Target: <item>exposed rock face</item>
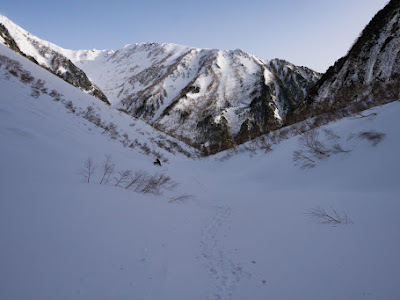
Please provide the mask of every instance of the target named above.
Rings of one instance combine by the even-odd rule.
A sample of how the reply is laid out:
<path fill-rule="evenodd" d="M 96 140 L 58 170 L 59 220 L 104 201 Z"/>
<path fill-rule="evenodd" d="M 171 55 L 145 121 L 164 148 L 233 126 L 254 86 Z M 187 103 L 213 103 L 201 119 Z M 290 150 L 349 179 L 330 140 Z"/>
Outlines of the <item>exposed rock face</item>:
<path fill-rule="evenodd" d="M 356 101 L 365 98 L 365 96 L 374 91 L 374 87 L 379 86 L 381 87 L 389 83 L 398 77 L 400 73 L 400 1 L 393 0 L 388 3 L 386 7 L 379 11 L 363 31 L 359 38 L 351 48 L 346 56 L 340 59 L 325 73 L 312 90 L 307 98 L 308 104 L 313 103 L 318 103 L 326 100 L 331 101 L 336 101 L 343 97 L 348 98 L 348 101 Z"/>
<path fill-rule="evenodd" d="M 80 53 L 73 61 L 88 74 L 106 93 L 110 102 L 118 108 L 135 117 L 143 119 L 154 126 L 199 148 L 206 147 L 208 152 L 216 152 L 242 142 L 279 127 L 285 117 L 299 101 L 303 100 L 308 90 L 319 78 L 319 74 L 303 67 L 298 67 L 281 60 L 267 62 L 241 50 L 227 51 L 228 50 L 201 49 L 169 44 L 145 43 L 127 46 L 113 53 L 100 52 L 96 54 Z"/>
<path fill-rule="evenodd" d="M 60 53 L 49 43 L 47 43 L 33 36 L 4 17 L 0 15 L 0 36 L 4 41 L 3 43 L 11 49 L 17 52 L 50 71 L 81 90 L 98 98 L 105 103 L 110 104 L 102 91 L 90 81 L 84 72 L 75 65 L 66 57 Z"/>

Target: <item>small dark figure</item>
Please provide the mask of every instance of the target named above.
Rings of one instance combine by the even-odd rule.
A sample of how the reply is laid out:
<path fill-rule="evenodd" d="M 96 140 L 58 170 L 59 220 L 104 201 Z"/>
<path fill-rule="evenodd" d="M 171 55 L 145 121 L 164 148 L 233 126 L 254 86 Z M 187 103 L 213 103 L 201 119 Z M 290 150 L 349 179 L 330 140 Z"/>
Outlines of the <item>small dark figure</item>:
<path fill-rule="evenodd" d="M 155 160 L 153 164 L 156 166 L 157 165 L 161 167 L 161 163 L 159 159 L 157 157 L 156 162 Z"/>

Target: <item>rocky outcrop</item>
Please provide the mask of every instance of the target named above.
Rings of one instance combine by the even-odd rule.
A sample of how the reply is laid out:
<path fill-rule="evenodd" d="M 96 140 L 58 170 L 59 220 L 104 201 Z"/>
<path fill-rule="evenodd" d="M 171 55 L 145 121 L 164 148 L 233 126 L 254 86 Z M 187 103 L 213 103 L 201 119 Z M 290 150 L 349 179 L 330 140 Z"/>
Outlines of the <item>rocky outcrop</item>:
<path fill-rule="evenodd" d="M 396 0 L 392 0 L 380 11 L 375 16 L 362 32 L 360 36 L 351 48 L 346 56 L 340 59 L 331 67 L 326 72 L 312 89 L 307 97 L 307 104 L 317 104 L 325 101 L 331 104 L 338 101 L 359 101 L 364 99 L 378 88 L 385 90 L 384 86 L 399 78 L 400 70 L 400 1 Z"/>

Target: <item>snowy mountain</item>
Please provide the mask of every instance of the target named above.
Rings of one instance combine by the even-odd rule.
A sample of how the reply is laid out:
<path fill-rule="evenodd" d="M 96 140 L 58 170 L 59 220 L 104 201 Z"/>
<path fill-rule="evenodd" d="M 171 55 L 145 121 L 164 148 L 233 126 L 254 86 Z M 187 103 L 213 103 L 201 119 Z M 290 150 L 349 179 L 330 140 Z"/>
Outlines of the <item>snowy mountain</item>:
<path fill-rule="evenodd" d="M 113 106 L 131 115 L 142 119 L 155 127 L 183 140 L 198 148 L 203 148 L 212 153 L 231 147 L 237 143 L 241 143 L 280 126 L 284 117 L 292 111 L 295 105 L 304 98 L 308 90 L 319 77 L 319 74 L 303 67 L 297 67 L 289 63 L 277 60 L 266 62 L 241 50 L 230 51 L 226 50 L 200 49 L 171 44 L 144 43 L 125 46 L 114 53 L 109 51 L 78 51 L 70 58 L 96 82 L 106 94 Z"/>
<path fill-rule="evenodd" d="M 85 73 L 74 64 L 67 57 L 62 54 L 61 48 L 51 43 L 42 40 L 31 34 L 12 22 L 7 18 L 1 15 L 0 16 L 0 43 L 5 45 L 24 56 L 58 76 L 62 78 L 69 83 L 83 91 L 98 98 L 109 105 L 107 98 L 99 88 L 89 80 Z"/>
<path fill-rule="evenodd" d="M 58 105 L 58 110 L 65 110 L 76 117 L 75 120 L 78 124 L 84 123 L 90 131 L 94 131 L 107 137 L 127 148 L 135 149 L 150 160 L 158 157 L 162 162 L 166 163 L 173 157 L 198 157 L 198 151 L 182 142 L 153 128 L 149 125 L 142 121 L 115 110 L 105 103 L 100 101 L 96 98 L 77 89 L 68 84 L 63 80 L 34 64 L 26 58 L 12 51 L 3 45 L 0 45 L 0 68 L 3 73 L 1 78 L 4 84 L 11 83 L 17 81 L 13 85 L 16 90 L 21 89 L 23 97 L 53 102 Z M 10 88 L 3 90 L 3 93 Z M 7 99 L 6 95 L 1 96 Z"/>
<path fill-rule="evenodd" d="M 392 91 L 399 86 L 400 78 L 400 4 L 398 0 L 392 0 L 380 11 L 375 16 L 363 31 L 346 56 L 340 59 L 331 67 L 327 71 L 318 82 L 312 90 L 307 98 L 308 103 L 320 103 L 326 101 L 330 103 L 348 101 L 367 101 L 370 96 L 377 98 L 381 98 L 385 97 L 393 99 Z"/>
<path fill-rule="evenodd" d="M 191 155 L 197 157 L 194 149 L 156 130 L 144 122 L 116 110 L 95 98 L 86 94 L 4 46 L 0 44 L 0 267 L 0 299 L 14 300 L 29 299 L 51 300 L 58 299 L 106 300 L 113 299 L 192 299 L 196 300 L 291 299 L 399 299 L 400 207 L 400 158 L 398 151 L 400 144 L 399 101 L 365 112 L 366 118 L 347 118 L 316 129 L 315 135 L 298 133 L 300 126 L 278 131 L 268 153 L 261 148 L 246 152 L 241 149 L 251 148 L 251 142 L 237 147 L 232 158 L 223 160 L 225 152 L 202 159 L 187 159 Z M 314 168 L 303 169 L 293 161 L 294 154 L 299 152 L 316 162 Z M 111 155 L 114 171 L 107 182 L 103 182 L 105 155 Z M 96 166 L 88 183 L 85 165 L 90 157 Z M 177 184 L 160 190 L 153 189 L 169 178 Z M 158 151 L 164 158 L 161 168 L 152 164 Z M 124 170 L 132 171 L 122 184 L 120 180 Z M 315 143 L 306 145 L 307 138 L 318 137 Z M 279 77 L 282 82 L 289 80 L 284 71 Z M 314 145 L 323 150 L 323 154 L 312 150 Z M 337 222 L 323 216 L 324 211 Z"/>
<path fill-rule="evenodd" d="M 14 50 L 24 54 L 74 85 L 106 102 L 110 102 L 114 108 L 140 119 L 165 132 L 209 153 L 214 153 L 241 143 L 281 126 L 283 120 L 305 96 L 312 85 L 320 78 L 320 74 L 304 67 L 298 67 L 282 60 L 265 61 L 241 50 L 230 51 L 226 50 L 202 49 L 170 44 L 147 43 L 128 45 L 117 51 L 109 50 L 83 50 L 77 51 L 67 50 L 33 36 L 4 17 L 0 18 L 2 42 Z"/>

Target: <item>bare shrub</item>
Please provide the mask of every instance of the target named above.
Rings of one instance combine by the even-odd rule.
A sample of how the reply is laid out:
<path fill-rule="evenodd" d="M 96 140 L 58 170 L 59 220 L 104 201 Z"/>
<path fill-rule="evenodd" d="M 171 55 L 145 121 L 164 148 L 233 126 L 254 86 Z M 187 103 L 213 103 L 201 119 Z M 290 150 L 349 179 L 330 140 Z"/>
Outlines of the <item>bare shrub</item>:
<path fill-rule="evenodd" d="M 32 89 L 38 91 L 42 93 L 47 94 L 47 88 L 45 86 L 45 81 L 41 80 L 42 79 L 38 79 L 31 85 Z"/>
<path fill-rule="evenodd" d="M 144 144 L 140 144 L 140 146 L 138 146 L 142 149 L 140 150 L 143 150 L 146 155 L 149 155 L 151 153 L 151 149 L 150 148 L 147 144 L 146 141 Z"/>
<path fill-rule="evenodd" d="M 87 120 L 91 121 L 94 115 L 94 110 L 93 106 L 87 106 L 86 111 L 83 116 L 83 118 L 87 119 Z"/>
<path fill-rule="evenodd" d="M 115 165 L 112 160 L 110 155 L 105 155 L 105 158 L 101 167 L 102 173 L 102 177 L 100 181 L 100 184 L 106 184 L 108 183 L 111 176 L 114 172 Z"/>
<path fill-rule="evenodd" d="M 61 101 L 61 100 L 63 96 L 63 95 L 55 90 L 52 90 L 49 94 L 49 96 L 53 98 L 54 101 Z"/>
<path fill-rule="evenodd" d="M 252 141 L 250 141 L 244 144 L 243 146 L 245 150 L 252 153 L 256 153 L 256 152 L 258 149 L 258 147 L 254 140 Z"/>
<path fill-rule="evenodd" d="M 30 72 L 24 70 L 24 71 L 21 72 L 20 77 L 20 81 L 23 83 L 28 84 L 33 82 L 34 81 L 34 77 L 32 76 Z"/>
<path fill-rule="evenodd" d="M 149 175 L 146 171 L 140 170 L 134 173 L 131 177 L 129 182 L 124 189 L 134 189 L 134 191 L 139 193 L 146 194 L 160 195 L 162 190 L 162 189 L 171 190 L 175 188 L 177 184 L 168 176 L 161 174 Z"/>
<path fill-rule="evenodd" d="M 34 88 L 31 92 L 31 96 L 34 98 L 38 98 L 40 96 L 40 92 L 38 90 L 34 90 Z"/>
<path fill-rule="evenodd" d="M 310 155 L 308 155 L 302 151 L 294 151 L 293 156 L 293 160 L 294 164 L 299 166 L 303 169 L 312 168 L 316 166 L 316 161 L 311 158 L 310 159 Z"/>
<path fill-rule="evenodd" d="M 135 171 L 135 173 L 130 176 L 130 178 L 129 182 L 126 186 L 125 189 L 130 189 L 131 187 L 135 187 L 135 191 L 136 191 L 138 187 L 142 185 L 145 180 L 143 179 L 146 178 L 148 176 L 147 172 L 146 172 L 142 170 L 138 170 L 140 171 Z"/>
<path fill-rule="evenodd" d="M 266 153 L 272 151 L 272 144 L 268 136 L 261 136 L 261 137 L 257 139 L 257 143 L 260 149 L 264 151 Z"/>
<path fill-rule="evenodd" d="M 340 139 L 340 135 L 339 137 L 332 129 L 324 129 L 324 133 L 326 137 L 328 140 L 332 140 L 336 141 L 336 140 Z"/>
<path fill-rule="evenodd" d="M 331 151 L 334 154 L 344 153 L 348 153 L 352 151 L 350 150 L 346 150 L 342 148 L 342 146 L 338 143 L 337 143 L 333 145 Z"/>
<path fill-rule="evenodd" d="M 297 124 L 293 125 L 293 129 L 296 135 L 298 135 L 302 134 L 307 131 L 307 125 L 304 123 L 300 123 L 302 124 Z"/>
<path fill-rule="evenodd" d="M 122 135 L 123 139 L 122 141 L 121 139 L 121 143 L 122 143 L 124 147 L 126 147 L 131 144 L 131 139 L 130 141 L 129 136 L 126 132 Z"/>
<path fill-rule="evenodd" d="M 119 135 L 118 128 L 117 130 L 117 125 L 112 122 L 111 122 L 104 128 L 106 133 L 107 132 L 108 132 L 110 136 L 111 139 L 117 139 Z"/>
<path fill-rule="evenodd" d="M 96 167 L 92 159 L 90 158 L 88 158 L 88 159 L 84 161 L 84 165 L 83 166 L 80 170 L 79 173 L 82 177 L 82 181 L 85 182 L 90 183 L 90 181 L 95 171 Z"/>
<path fill-rule="evenodd" d="M 381 132 L 375 131 L 363 131 L 358 134 L 358 137 L 364 139 L 369 140 L 367 141 L 371 142 L 372 146 L 376 146 L 378 144 L 385 138 L 386 134 Z"/>
<path fill-rule="evenodd" d="M 193 195 L 187 194 L 183 194 L 178 196 L 173 197 L 172 196 L 168 202 L 169 203 L 176 203 L 185 201 L 189 199 L 193 198 Z"/>
<path fill-rule="evenodd" d="M 70 100 L 65 103 L 65 107 L 73 113 L 77 112 L 76 111 L 76 108 L 73 104 L 71 100 Z"/>
<path fill-rule="evenodd" d="M 289 134 L 289 129 L 287 128 L 283 128 L 284 129 L 280 129 L 278 132 L 279 139 L 280 141 L 288 138 Z"/>
<path fill-rule="evenodd" d="M 322 224 L 332 224 L 336 225 L 341 224 L 345 225 L 349 224 L 353 224 L 353 222 L 346 212 L 342 211 L 338 211 L 331 206 L 328 210 L 325 209 L 321 207 L 312 208 L 307 210 L 306 215 L 307 215 L 311 218 L 315 219 Z"/>
<path fill-rule="evenodd" d="M 276 143 L 277 145 L 280 141 L 279 137 L 276 131 L 272 131 L 274 132 L 271 132 L 268 136 L 271 142 L 276 145 Z"/>
<path fill-rule="evenodd" d="M 330 151 L 319 139 L 319 133 L 314 130 L 310 130 L 305 133 L 299 139 L 299 144 L 303 147 L 304 147 L 307 152 L 319 159 L 325 158 L 330 156 Z"/>
<path fill-rule="evenodd" d="M 156 174 L 146 178 L 146 181 L 139 190 L 140 193 L 146 194 L 148 193 L 156 195 L 160 195 L 162 189 L 171 190 L 173 190 L 177 185 L 170 177 L 160 173 L 161 174 Z"/>
<path fill-rule="evenodd" d="M 129 179 L 132 175 L 132 174 L 131 170 L 121 170 L 123 171 L 119 171 L 117 176 L 114 177 L 115 183 L 116 181 L 115 185 L 116 187 L 128 184 L 129 180 Z"/>

